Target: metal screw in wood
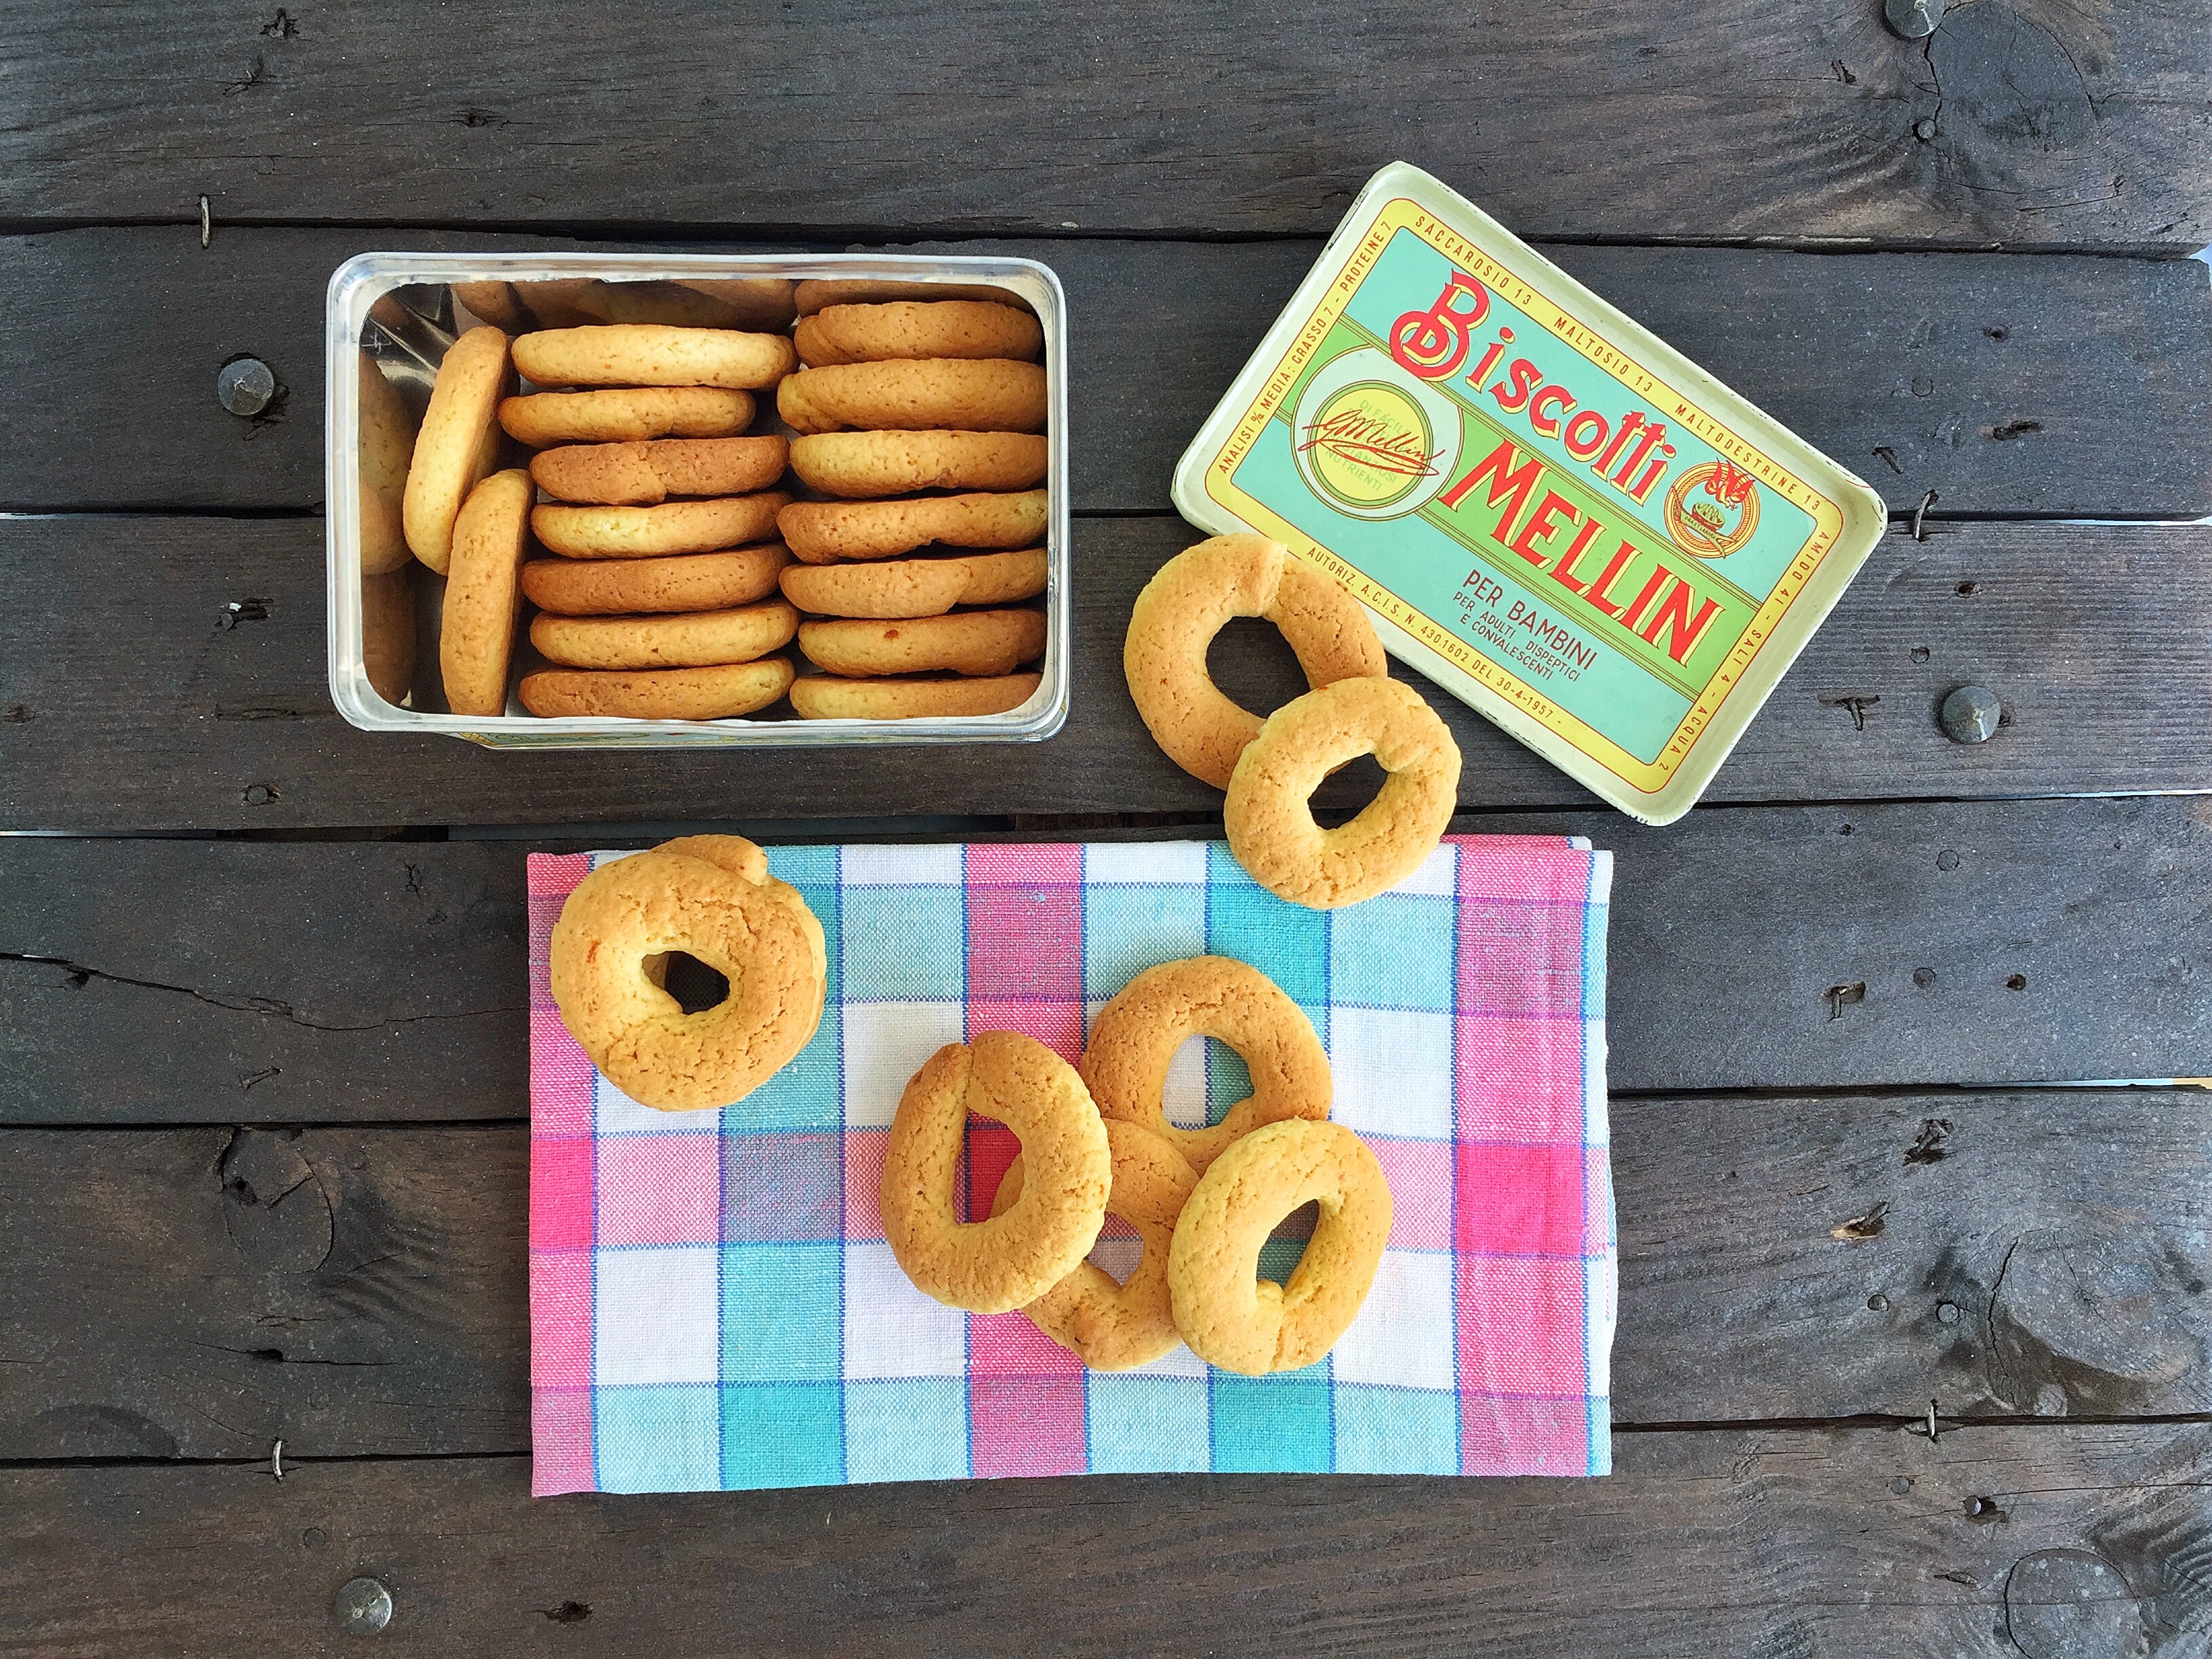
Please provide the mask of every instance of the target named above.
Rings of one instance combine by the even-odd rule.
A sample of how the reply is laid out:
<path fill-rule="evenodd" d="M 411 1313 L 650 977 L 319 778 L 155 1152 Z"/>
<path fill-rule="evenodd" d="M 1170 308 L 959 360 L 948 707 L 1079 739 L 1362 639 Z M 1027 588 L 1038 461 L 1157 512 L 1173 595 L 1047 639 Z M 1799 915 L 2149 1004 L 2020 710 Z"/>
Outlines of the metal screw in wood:
<path fill-rule="evenodd" d="M 257 358 L 241 357 L 224 364 L 218 372 L 216 392 L 218 401 L 231 413 L 246 419 L 259 415 L 266 409 L 276 393 L 276 380 L 268 366 Z"/>
<path fill-rule="evenodd" d="M 350 1580 L 339 1590 L 335 1608 L 341 1627 L 349 1634 L 368 1635 L 381 1631 L 390 1623 L 394 1607 L 389 1590 L 377 1580 L 364 1577 Z"/>
<path fill-rule="evenodd" d="M 1883 9 L 1884 21 L 1890 30 L 1902 39 L 1922 40 L 1930 36 L 1941 24 L 1946 9 L 1946 0 L 1885 0 Z"/>
<path fill-rule="evenodd" d="M 1945 697 L 1939 712 L 1940 722 L 1947 736 L 1960 744 L 1978 744 L 1994 737 L 2002 720 L 2002 703 L 1993 691 L 1978 684 L 1956 688 Z"/>

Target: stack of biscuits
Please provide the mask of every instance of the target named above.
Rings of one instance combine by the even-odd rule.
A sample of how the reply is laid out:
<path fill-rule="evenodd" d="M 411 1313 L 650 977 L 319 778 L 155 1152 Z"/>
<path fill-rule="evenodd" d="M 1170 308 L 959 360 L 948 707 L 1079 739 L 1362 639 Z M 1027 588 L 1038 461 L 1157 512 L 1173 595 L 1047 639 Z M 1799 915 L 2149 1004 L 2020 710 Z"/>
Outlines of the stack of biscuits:
<path fill-rule="evenodd" d="M 793 432 L 789 461 L 799 481 L 821 497 L 782 505 L 776 522 L 793 561 L 779 575 L 783 597 L 809 618 L 796 626 L 799 651 L 823 672 L 799 677 L 788 690 L 793 708 L 807 719 L 884 719 L 998 714 L 1019 707 L 1037 688 L 1039 674 L 1016 671 L 1042 655 L 1048 630 L 1038 598 L 1047 588 L 1047 395 L 1040 323 L 1002 289 L 817 280 L 797 285 L 794 344 L 802 368 L 780 383 L 777 411 Z"/>

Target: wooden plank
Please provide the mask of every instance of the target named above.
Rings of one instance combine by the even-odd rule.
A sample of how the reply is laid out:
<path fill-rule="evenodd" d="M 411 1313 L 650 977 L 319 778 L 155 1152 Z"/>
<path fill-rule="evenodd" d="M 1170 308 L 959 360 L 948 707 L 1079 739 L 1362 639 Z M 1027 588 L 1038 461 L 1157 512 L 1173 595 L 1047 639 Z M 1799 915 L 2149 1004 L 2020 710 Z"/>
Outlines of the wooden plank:
<path fill-rule="evenodd" d="M 1935 1399 L 1946 1421 L 1995 1416 L 2138 1416 L 2212 1410 L 2212 1318 L 2201 1287 L 2212 1274 L 2212 1103 L 2173 1091 L 1624 1099 L 1613 1108 L 1613 1158 L 1621 1244 L 1620 1327 L 1613 1357 L 1614 1421 L 1623 1426 L 1920 1415 Z M 281 1437 L 289 1457 L 527 1452 L 528 1342 L 524 1289 L 528 1148 L 520 1127 L 9 1131 L 0 1169 L 0 1329 L 24 1335 L 1 1349 L 0 1458 L 259 1458 Z M 1875 1237 L 1838 1241 L 1837 1224 L 1880 1212 Z"/>
<path fill-rule="evenodd" d="M 332 1610 L 337 1589 L 356 1574 L 374 1574 L 395 1603 L 376 1651 L 395 1655 L 722 1655 L 734 1650 L 782 1655 L 1272 1653 L 1680 1659 L 1681 1654 L 1996 1656 L 2107 1656 L 2200 1651 L 2212 1604 L 2203 1567 L 2212 1538 L 2201 1480 L 2212 1437 L 2201 1425 L 1948 1431 L 1935 1444 L 1892 1431 L 1756 1431 L 1622 1437 L 1616 1476 L 1602 1481 L 1103 1477 L 648 1498 L 528 1500 L 524 1459 L 289 1464 L 281 1485 L 263 1467 L 84 1468 L 0 1474 L 0 1638 L 44 1659 L 164 1659 L 192 1652 L 351 1653 Z"/>
<path fill-rule="evenodd" d="M 1796 0 L 1751 9 L 1715 0 L 1661 9 L 1602 8 L 1439 25 L 1434 9 L 1398 0 L 1349 15 L 1312 0 L 1266 8 L 1178 8 L 1163 0 L 940 10 L 852 0 L 763 17 L 659 0 L 613 33 L 587 4 L 486 0 L 427 36 L 418 20 L 382 7 L 270 15 L 198 0 L 79 18 L 33 8 L 12 13 L 0 32 L 0 60 L 20 66 L 15 114 L 0 137 L 0 214 L 19 221 L 185 220 L 204 192 L 216 219 L 647 225 L 1322 234 L 1376 166 L 1399 156 L 1428 166 L 1527 234 L 1681 239 L 1905 239 L 1943 244 L 2197 247 L 2212 235 L 2201 14 L 2184 0 L 2122 0 L 2087 10 L 2027 1 L 1959 8 L 1927 43 L 1889 35 L 1875 7 Z"/>
<path fill-rule="evenodd" d="M 1167 762 L 1134 714 L 1121 670 L 1122 634 L 1135 594 L 1158 564 L 1195 538 L 1178 520 L 1082 520 L 1077 528 L 1073 708 L 1063 733 L 1042 744 L 955 750 L 888 746 L 825 765 L 818 751 L 489 753 L 455 738 L 357 732 L 338 719 L 327 693 L 320 522 L 121 517 L 0 519 L 0 564 L 23 573 L 20 601 L 0 613 L 0 827 L 76 830 L 211 829 L 905 814 L 1218 811 L 1222 797 Z M 1721 802 L 2015 795 L 2212 787 L 2212 753 L 2200 739 L 2212 682 L 2212 529 L 2194 526 L 1974 525 L 1887 537 L 1718 776 L 1708 799 Z M 1465 753 L 1461 802 L 1468 808 L 1586 804 L 1580 787 L 1424 681 Z M 1273 630 L 1250 622 L 1229 629 L 1212 659 L 1231 693 L 1267 708 L 1304 688 Z M 1935 715 L 1948 690 L 1973 681 L 1995 690 L 2010 724 L 1978 746 L 1948 742 Z M 1322 805 L 1353 805 L 1375 775 L 1363 766 L 1323 786 Z"/>
<path fill-rule="evenodd" d="M 2191 261 L 1949 254 L 1814 255 L 1742 249 L 1554 246 L 1547 253 L 1775 416 L 1875 483 L 1900 511 L 1936 490 L 1940 513 L 2195 518 L 2212 512 L 2212 289 Z M 0 269 L 17 298 L 16 323 L 0 340 L 0 374 L 18 393 L 0 408 L 0 504 L 52 510 L 319 507 L 324 496 L 322 295 L 331 270 L 363 249 L 634 246 L 398 228 L 223 231 L 203 251 L 194 230 L 139 228 L 0 239 Z M 1072 325 L 1073 491 L 1077 511 L 1165 511 L 1174 462 L 1320 251 L 1315 241 L 1219 244 L 1100 240 L 926 244 L 918 251 L 1000 252 L 1046 260 L 1066 286 Z M 282 417 L 240 422 L 213 398 L 216 368 L 241 351 L 266 361 L 288 390 Z"/>
<path fill-rule="evenodd" d="M 2212 984 L 2200 970 L 2212 913 L 2212 806 L 2154 797 L 2123 800 L 1703 811 L 1664 831 L 1600 812 L 1462 820 L 1469 832 L 1547 829 L 1586 835 L 1618 854 L 1609 950 L 1610 1079 L 1615 1091 L 1964 1084 L 2201 1075 L 2212 1045 Z M 503 842 L 325 844 L 10 839 L 0 845 L 0 1121 L 21 1124 L 303 1122 L 519 1118 L 526 1112 L 522 844 Z"/>

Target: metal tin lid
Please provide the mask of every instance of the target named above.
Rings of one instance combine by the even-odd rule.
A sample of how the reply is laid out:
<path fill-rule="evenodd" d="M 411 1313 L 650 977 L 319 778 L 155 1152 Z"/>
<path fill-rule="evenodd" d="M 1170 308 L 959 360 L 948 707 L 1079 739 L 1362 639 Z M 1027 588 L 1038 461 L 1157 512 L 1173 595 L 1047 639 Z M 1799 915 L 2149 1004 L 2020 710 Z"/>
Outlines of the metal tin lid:
<path fill-rule="evenodd" d="M 1212 532 L 1252 529 L 1282 540 L 1367 605 L 1387 648 L 1633 817 L 1665 824 L 1686 811 L 1884 531 L 1887 510 L 1874 490 L 1553 265 L 1425 172 L 1395 162 L 1370 179 L 1301 287 L 1177 465 L 1173 500 L 1188 520 Z"/>

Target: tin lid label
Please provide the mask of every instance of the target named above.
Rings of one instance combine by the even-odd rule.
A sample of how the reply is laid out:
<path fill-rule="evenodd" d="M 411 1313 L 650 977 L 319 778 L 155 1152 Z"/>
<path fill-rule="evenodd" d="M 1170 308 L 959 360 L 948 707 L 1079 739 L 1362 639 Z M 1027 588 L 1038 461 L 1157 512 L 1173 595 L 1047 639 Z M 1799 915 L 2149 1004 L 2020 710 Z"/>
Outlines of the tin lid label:
<path fill-rule="evenodd" d="M 1283 540 L 1446 664 L 1528 717 L 1593 767 L 1645 796 L 1665 789 L 1840 539 L 1846 507 L 1775 453 L 1778 446 L 1711 411 L 1712 398 L 1683 383 L 1700 375 L 1647 336 L 1624 342 L 1577 307 L 1590 297 L 1530 253 L 1528 261 L 1557 280 L 1532 282 L 1408 196 L 1382 204 L 1204 466 L 1204 495 L 1234 518 Z M 1786 664 L 1834 594 L 1828 591 L 1780 654 Z M 1749 714 L 1746 709 L 1719 738 L 1714 766 Z M 1848 553 L 1844 577 L 1867 549 Z"/>

